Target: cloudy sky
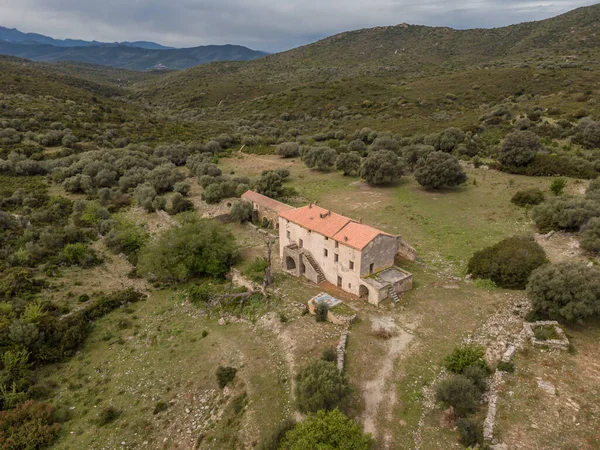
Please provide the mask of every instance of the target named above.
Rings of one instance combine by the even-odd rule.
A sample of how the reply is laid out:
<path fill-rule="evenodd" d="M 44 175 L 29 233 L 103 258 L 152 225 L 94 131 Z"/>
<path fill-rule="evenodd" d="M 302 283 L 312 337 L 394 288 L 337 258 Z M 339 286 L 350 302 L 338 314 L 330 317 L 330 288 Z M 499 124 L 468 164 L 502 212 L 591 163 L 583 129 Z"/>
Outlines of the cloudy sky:
<path fill-rule="evenodd" d="M 361 28 L 402 23 L 421 24 L 459 28 L 492 27 L 547 18 L 581 6 L 592 4 L 598 1 L 556 0 L 465 0 L 461 2 L 445 0 L 0 0 L 0 25 L 18 29 L 25 32 L 35 32 L 58 38 L 74 38 L 104 41 L 147 40 L 178 47 L 231 43 L 245 45 L 252 48 L 275 52 L 306 44 L 338 32 Z"/>

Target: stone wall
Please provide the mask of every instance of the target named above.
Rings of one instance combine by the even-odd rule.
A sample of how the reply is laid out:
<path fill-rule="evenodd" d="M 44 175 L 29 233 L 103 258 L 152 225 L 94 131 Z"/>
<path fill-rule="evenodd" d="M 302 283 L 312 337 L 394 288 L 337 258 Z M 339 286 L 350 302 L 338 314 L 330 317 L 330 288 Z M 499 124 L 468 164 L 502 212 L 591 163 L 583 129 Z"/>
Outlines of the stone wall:
<path fill-rule="evenodd" d="M 345 357 L 346 351 L 347 339 L 349 335 L 349 330 L 345 330 L 340 336 L 340 340 L 337 346 L 336 352 L 337 356 L 337 366 L 339 373 L 343 372 L 345 363 Z"/>

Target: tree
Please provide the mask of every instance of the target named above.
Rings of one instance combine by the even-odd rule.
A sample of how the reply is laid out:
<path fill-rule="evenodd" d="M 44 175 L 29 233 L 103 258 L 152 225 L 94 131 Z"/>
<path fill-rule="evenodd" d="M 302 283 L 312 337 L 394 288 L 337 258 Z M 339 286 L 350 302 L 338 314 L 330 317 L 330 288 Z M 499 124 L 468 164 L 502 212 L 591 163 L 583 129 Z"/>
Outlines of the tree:
<path fill-rule="evenodd" d="M 479 251 L 474 254 L 469 261 L 467 270 L 475 278 L 492 280 L 498 286 L 509 289 L 524 289 L 532 272 L 539 267 L 548 263 L 544 250 L 531 236 L 516 236 L 502 240 L 496 244 Z"/>
<path fill-rule="evenodd" d="M 364 157 L 367 153 L 367 147 L 365 143 L 361 140 L 360 139 L 356 139 L 351 141 L 348 145 L 348 150 L 351 152 L 355 152 Z"/>
<path fill-rule="evenodd" d="M 392 152 L 397 153 L 399 146 L 398 142 L 394 139 L 390 137 L 386 136 L 382 136 L 375 139 L 371 146 L 371 152 L 383 150 L 387 150 Z"/>
<path fill-rule="evenodd" d="M 453 348 L 455 349 L 446 357 L 444 361 L 446 369 L 455 374 L 463 374 L 469 367 L 478 367 L 487 371 L 487 364 L 484 358 L 485 350 L 482 346 L 469 344 Z"/>
<path fill-rule="evenodd" d="M 202 198 L 206 203 L 211 204 L 215 204 L 219 202 L 223 199 L 224 195 L 223 188 L 221 183 L 212 183 L 206 187 L 202 193 Z"/>
<path fill-rule="evenodd" d="M 176 182 L 181 181 L 183 177 L 174 167 L 167 165 L 159 166 L 150 171 L 148 175 L 148 181 L 155 189 L 158 194 L 163 193 L 172 190 L 172 189 Z"/>
<path fill-rule="evenodd" d="M 124 253 L 127 257 L 130 263 L 136 264 L 139 250 L 143 247 L 148 240 L 149 236 L 142 226 L 137 225 L 134 221 L 121 220 L 109 231 L 105 238 L 105 242 L 108 248 L 117 254 Z"/>
<path fill-rule="evenodd" d="M 332 411 L 319 411 L 315 414 L 310 414 L 304 421 L 297 424 L 292 430 L 287 432 L 279 448 L 281 450 L 310 450 L 314 449 L 327 450 L 369 450 L 373 448 L 374 442 L 370 434 L 365 434 L 359 426 L 336 408 Z"/>
<path fill-rule="evenodd" d="M 404 173 L 400 160 L 395 153 L 385 150 L 370 153 L 368 157 L 364 159 L 360 169 L 360 176 L 372 185 L 378 185 L 389 184 L 397 182 Z"/>
<path fill-rule="evenodd" d="M 239 201 L 234 204 L 230 212 L 231 217 L 237 221 L 241 223 L 253 220 L 252 219 L 253 208 L 252 203 L 245 201 Z"/>
<path fill-rule="evenodd" d="M 282 196 L 284 191 L 283 184 L 283 180 L 280 175 L 273 171 L 270 171 L 265 173 L 259 177 L 255 184 L 255 190 L 259 193 L 268 197 L 273 198 L 278 198 Z"/>
<path fill-rule="evenodd" d="M 322 171 L 326 171 L 331 169 L 334 167 L 337 157 L 337 152 L 329 147 L 312 147 L 301 158 L 308 168 L 315 169 Z"/>
<path fill-rule="evenodd" d="M 600 217 L 596 217 L 589 220 L 585 226 L 581 229 L 579 241 L 581 248 L 594 253 L 600 253 Z"/>
<path fill-rule="evenodd" d="M 146 245 L 139 254 L 138 273 L 156 280 L 166 282 L 186 281 L 193 277 L 205 275 L 216 277 L 222 277 L 237 260 L 237 251 L 233 235 L 218 223 L 207 220 L 199 220 L 166 231 L 157 239 Z"/>
<path fill-rule="evenodd" d="M 190 183 L 185 181 L 175 183 L 173 189 L 174 191 L 182 195 L 182 196 L 187 197 L 191 189 L 191 187 Z"/>
<path fill-rule="evenodd" d="M 153 186 L 147 183 L 145 183 L 136 187 L 134 193 L 134 197 L 137 203 L 149 213 L 154 211 L 155 209 L 153 205 L 153 202 L 157 195 L 157 193 Z"/>
<path fill-rule="evenodd" d="M 347 153 L 342 153 L 337 157 L 336 164 L 336 170 L 342 171 L 344 175 L 351 175 L 358 172 L 360 168 L 361 160 L 359 153 L 355 152 L 349 152 Z"/>
<path fill-rule="evenodd" d="M 335 364 L 331 362 L 322 360 L 314 360 L 297 375 L 296 394 L 299 409 L 303 412 L 315 412 L 322 409 L 331 410 L 335 408 L 344 402 L 349 392 L 349 388 L 347 380 L 338 370 Z"/>
<path fill-rule="evenodd" d="M 299 144 L 295 142 L 284 142 L 286 143 L 279 144 L 276 149 L 276 154 L 284 158 L 290 158 L 295 157 L 299 155 Z"/>
<path fill-rule="evenodd" d="M 188 199 L 184 198 L 182 194 L 176 192 L 171 198 L 171 206 L 168 212 L 170 215 L 174 215 L 178 214 L 182 212 L 189 211 L 194 209 L 194 204 Z"/>
<path fill-rule="evenodd" d="M 580 322 L 587 318 L 600 315 L 600 270 L 595 267 L 588 267 L 586 263 L 572 262 L 564 262 L 553 265 L 548 265 L 541 267 L 532 273 L 527 288 L 528 295 L 532 302 L 533 312 L 549 318 Z"/>
<path fill-rule="evenodd" d="M 563 192 L 567 184 L 567 180 L 564 178 L 555 178 L 552 182 L 550 186 L 550 190 L 553 194 L 557 196 L 562 195 Z"/>
<path fill-rule="evenodd" d="M 454 187 L 466 182 L 467 177 L 457 158 L 447 153 L 441 152 L 434 152 L 419 160 L 415 173 L 415 177 L 418 183 L 429 189 L 437 189 L 445 187 Z"/>
<path fill-rule="evenodd" d="M 414 171 L 419 160 L 426 157 L 431 153 L 435 151 L 435 148 L 432 146 L 420 144 L 413 144 L 408 146 L 400 148 L 400 154 L 401 156 L 409 167 L 411 172 Z"/>
<path fill-rule="evenodd" d="M 440 151 L 447 152 L 451 152 L 457 148 L 465 139 L 465 133 L 461 129 L 454 127 L 450 127 L 445 130 L 440 134 L 438 139 L 436 143 L 436 149 Z"/>
<path fill-rule="evenodd" d="M 532 211 L 532 218 L 541 233 L 545 233 L 554 230 L 578 231 L 590 218 L 600 216 L 600 203 L 594 201 L 587 198 L 574 197 L 568 196 L 561 196 L 559 197 L 552 197 L 541 204 L 534 207 Z"/>
<path fill-rule="evenodd" d="M 589 184 L 585 195 L 587 199 L 595 201 L 599 203 L 600 203 L 600 177 L 598 177 Z"/>
<path fill-rule="evenodd" d="M 506 166 L 513 166 L 518 167 L 527 165 L 534 160 L 537 153 L 542 147 L 539 137 L 535 134 L 529 131 L 517 131 L 507 135 L 499 152 L 498 159 L 500 163 Z"/>
<path fill-rule="evenodd" d="M 476 387 L 473 382 L 463 375 L 452 375 L 451 377 L 440 382 L 436 390 L 436 400 L 447 407 L 452 407 L 456 415 L 463 417 L 474 412 L 480 400 L 481 394 Z"/>

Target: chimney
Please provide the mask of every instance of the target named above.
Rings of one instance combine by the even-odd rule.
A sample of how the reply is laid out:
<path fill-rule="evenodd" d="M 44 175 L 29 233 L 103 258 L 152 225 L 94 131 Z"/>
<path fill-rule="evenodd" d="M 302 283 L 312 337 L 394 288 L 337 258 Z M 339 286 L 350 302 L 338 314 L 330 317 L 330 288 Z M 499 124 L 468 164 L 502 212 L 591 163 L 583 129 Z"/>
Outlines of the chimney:
<path fill-rule="evenodd" d="M 309 209 L 312 209 L 312 203 L 309 203 Z"/>

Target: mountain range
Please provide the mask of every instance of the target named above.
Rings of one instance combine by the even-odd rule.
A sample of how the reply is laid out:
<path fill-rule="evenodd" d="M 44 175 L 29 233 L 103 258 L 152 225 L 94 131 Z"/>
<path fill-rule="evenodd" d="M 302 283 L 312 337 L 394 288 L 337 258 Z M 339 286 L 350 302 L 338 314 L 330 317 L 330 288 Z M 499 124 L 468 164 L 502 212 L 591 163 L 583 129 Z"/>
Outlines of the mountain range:
<path fill-rule="evenodd" d="M 104 65 L 116 68 L 142 71 L 156 69 L 180 70 L 211 62 L 222 61 L 240 61 L 251 60 L 264 57 L 267 53 L 236 45 L 212 45 L 178 49 L 146 41 L 105 43 L 101 42 L 70 39 L 62 40 L 34 33 L 24 33 L 16 29 L 0 27 L 0 53 L 38 61 L 50 62 L 63 61 L 76 61 Z"/>

